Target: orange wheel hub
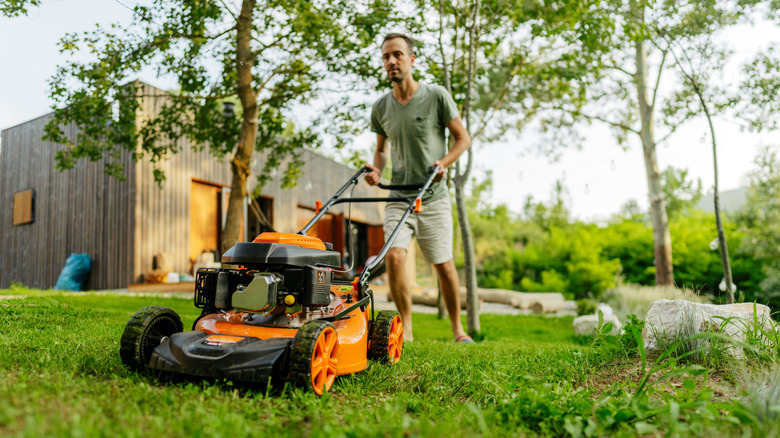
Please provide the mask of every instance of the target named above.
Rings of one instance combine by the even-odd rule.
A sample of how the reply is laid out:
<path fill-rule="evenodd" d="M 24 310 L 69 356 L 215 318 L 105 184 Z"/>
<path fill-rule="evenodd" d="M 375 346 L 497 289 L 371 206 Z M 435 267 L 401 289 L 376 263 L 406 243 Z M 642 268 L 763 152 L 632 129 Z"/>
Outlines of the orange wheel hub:
<path fill-rule="evenodd" d="M 401 356 L 403 345 L 403 325 L 400 316 L 396 315 L 392 320 L 388 342 L 388 354 L 390 363 L 395 363 L 399 361 Z"/>
<path fill-rule="evenodd" d="M 327 327 L 321 332 L 316 341 L 311 362 L 311 383 L 316 394 L 321 395 L 330 389 L 335 379 L 338 368 L 338 339 L 335 329 L 331 327 Z"/>

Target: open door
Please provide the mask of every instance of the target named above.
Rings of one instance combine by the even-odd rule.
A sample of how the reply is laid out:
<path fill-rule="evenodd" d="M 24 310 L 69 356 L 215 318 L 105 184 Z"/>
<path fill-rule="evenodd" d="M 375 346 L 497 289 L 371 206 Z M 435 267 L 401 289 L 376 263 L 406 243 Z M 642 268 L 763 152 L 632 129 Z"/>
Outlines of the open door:
<path fill-rule="evenodd" d="M 222 187 L 195 181 L 191 181 L 190 210 L 190 262 L 194 263 L 198 255 L 207 251 L 219 251 L 221 238 L 222 212 L 221 204 L 222 198 Z"/>

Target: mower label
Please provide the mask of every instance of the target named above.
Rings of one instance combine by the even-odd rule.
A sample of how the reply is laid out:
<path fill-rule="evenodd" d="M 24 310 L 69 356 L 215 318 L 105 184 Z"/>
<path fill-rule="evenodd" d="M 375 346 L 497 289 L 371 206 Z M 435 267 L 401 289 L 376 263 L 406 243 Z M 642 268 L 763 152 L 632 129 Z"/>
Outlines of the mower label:
<path fill-rule="evenodd" d="M 339 287 L 334 287 L 331 289 L 335 292 L 351 292 L 353 288 L 352 286 L 337 286 Z"/>
<path fill-rule="evenodd" d="M 213 346 L 222 346 L 226 344 L 230 344 L 238 342 L 244 339 L 243 337 L 230 336 L 216 335 L 211 335 L 204 340 L 205 344 Z"/>
<path fill-rule="evenodd" d="M 317 276 L 317 283 L 320 284 L 325 284 L 327 279 L 325 271 L 318 271 Z"/>

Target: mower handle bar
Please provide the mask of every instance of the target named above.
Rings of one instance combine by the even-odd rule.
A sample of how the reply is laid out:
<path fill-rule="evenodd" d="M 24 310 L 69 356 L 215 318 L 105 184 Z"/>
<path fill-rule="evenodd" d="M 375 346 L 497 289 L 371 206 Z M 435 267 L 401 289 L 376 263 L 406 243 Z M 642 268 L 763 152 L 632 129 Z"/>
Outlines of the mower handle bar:
<path fill-rule="evenodd" d="M 441 166 L 437 165 L 428 168 L 429 177 L 422 186 L 408 185 L 390 185 L 378 184 L 380 188 L 387 190 L 414 190 L 419 191 L 415 197 L 362 198 L 348 198 L 338 199 L 351 185 L 359 183 L 359 178 L 373 170 L 370 166 L 365 166 L 349 179 L 297 234 L 305 235 L 333 205 L 341 203 L 352 202 L 408 202 L 408 206 L 398 223 L 379 253 L 371 263 L 363 269 L 358 281 L 361 287 L 366 284 L 372 270 L 381 263 L 398 234 L 401 228 L 415 208 L 416 203 L 421 201 L 423 194 L 428 191 Z"/>

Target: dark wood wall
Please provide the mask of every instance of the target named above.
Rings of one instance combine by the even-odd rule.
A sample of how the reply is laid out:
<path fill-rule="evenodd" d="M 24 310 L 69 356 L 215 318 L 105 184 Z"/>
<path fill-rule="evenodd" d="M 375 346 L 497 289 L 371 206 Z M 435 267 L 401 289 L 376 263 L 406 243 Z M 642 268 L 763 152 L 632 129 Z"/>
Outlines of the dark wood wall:
<path fill-rule="evenodd" d="M 85 287 L 95 289 L 124 287 L 132 277 L 134 177 L 134 169 L 128 153 L 122 157 L 129 178 L 123 182 L 105 175 L 103 161 L 91 162 L 81 159 L 73 170 L 61 172 L 54 169 L 54 156 L 64 146 L 42 141 L 43 127 L 51 118 L 50 114 L 2 131 L 2 151 L 0 155 L 0 263 L 0 288 L 8 288 L 11 282 L 19 282 L 26 286 L 44 289 L 54 287 L 67 258 L 72 253 L 88 253 L 92 261 L 92 273 Z M 12 226 L 13 194 L 28 189 L 35 189 L 35 219 L 31 224 Z M 75 128 L 71 126 L 65 129 L 70 138 L 75 138 Z"/>

